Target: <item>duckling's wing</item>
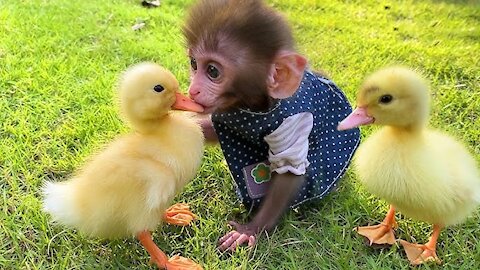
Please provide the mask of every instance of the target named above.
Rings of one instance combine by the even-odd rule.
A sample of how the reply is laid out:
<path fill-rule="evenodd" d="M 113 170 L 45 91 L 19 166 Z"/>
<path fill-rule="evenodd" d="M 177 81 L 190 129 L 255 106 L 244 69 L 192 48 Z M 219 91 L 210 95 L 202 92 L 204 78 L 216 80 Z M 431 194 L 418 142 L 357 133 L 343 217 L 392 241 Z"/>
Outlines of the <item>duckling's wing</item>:
<path fill-rule="evenodd" d="M 175 177 L 170 167 L 169 168 L 166 164 L 154 161 L 144 160 L 140 166 L 142 177 L 145 182 L 146 186 L 146 207 L 151 210 L 161 208 L 163 212 L 169 205 L 173 199 L 176 193 L 176 182 Z"/>

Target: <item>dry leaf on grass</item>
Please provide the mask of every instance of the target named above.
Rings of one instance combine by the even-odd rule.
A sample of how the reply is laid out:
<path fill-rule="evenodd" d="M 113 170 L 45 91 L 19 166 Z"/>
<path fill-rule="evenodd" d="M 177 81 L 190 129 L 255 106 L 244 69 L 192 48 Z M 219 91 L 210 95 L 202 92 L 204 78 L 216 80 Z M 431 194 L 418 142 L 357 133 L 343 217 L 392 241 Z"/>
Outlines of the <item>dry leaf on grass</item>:
<path fill-rule="evenodd" d="M 132 30 L 134 31 L 137 31 L 143 28 L 144 26 L 145 28 L 146 23 L 144 22 L 140 22 L 136 23 L 136 24 L 132 26 Z"/>
<path fill-rule="evenodd" d="M 142 6 L 149 8 L 154 8 L 159 7 L 161 3 L 160 4 L 160 0 L 144 0 L 141 2 Z"/>

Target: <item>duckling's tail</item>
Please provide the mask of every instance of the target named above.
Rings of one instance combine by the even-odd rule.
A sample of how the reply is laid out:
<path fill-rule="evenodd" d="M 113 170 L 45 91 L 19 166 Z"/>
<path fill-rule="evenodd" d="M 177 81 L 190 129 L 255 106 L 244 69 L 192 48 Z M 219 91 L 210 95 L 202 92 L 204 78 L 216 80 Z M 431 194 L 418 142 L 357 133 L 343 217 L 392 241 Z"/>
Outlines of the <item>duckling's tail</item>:
<path fill-rule="evenodd" d="M 74 197 L 75 198 L 73 183 L 70 181 L 58 183 L 48 182 L 48 180 L 42 188 L 43 198 L 43 210 L 51 215 L 54 221 L 55 221 L 68 226 L 73 226 L 78 223 L 79 216 L 77 215 L 77 211 L 73 210 L 75 209 Z"/>

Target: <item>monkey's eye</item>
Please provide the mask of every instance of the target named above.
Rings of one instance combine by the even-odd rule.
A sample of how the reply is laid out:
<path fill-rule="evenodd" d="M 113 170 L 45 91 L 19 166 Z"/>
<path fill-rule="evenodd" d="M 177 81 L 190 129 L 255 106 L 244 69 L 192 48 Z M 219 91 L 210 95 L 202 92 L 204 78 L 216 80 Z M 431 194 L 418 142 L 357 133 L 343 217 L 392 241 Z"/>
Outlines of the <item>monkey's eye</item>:
<path fill-rule="evenodd" d="M 220 72 L 217 67 L 211 64 L 209 64 L 207 68 L 207 75 L 208 75 L 210 79 L 214 80 L 218 78 L 220 76 Z"/>
<path fill-rule="evenodd" d="M 387 104 L 391 102 L 393 100 L 393 96 L 388 94 L 381 96 L 379 100 L 379 102 L 383 104 Z"/>
<path fill-rule="evenodd" d="M 165 88 L 161 85 L 155 85 L 153 89 L 154 89 L 154 91 L 159 93 L 160 91 L 161 93 L 164 89 Z"/>
<path fill-rule="evenodd" d="M 196 71 L 197 69 L 197 63 L 195 58 L 191 58 L 190 61 L 190 63 L 192 70 Z"/>

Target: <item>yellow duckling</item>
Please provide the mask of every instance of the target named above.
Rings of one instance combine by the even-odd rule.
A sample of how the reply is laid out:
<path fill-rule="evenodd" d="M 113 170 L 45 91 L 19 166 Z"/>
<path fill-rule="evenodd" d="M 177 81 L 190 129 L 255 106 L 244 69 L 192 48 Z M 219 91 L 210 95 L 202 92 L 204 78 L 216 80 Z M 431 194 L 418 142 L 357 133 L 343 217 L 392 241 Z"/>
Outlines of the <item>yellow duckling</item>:
<path fill-rule="evenodd" d="M 192 119 L 183 114 L 171 112 L 172 108 L 202 112 L 202 107 L 178 93 L 179 85 L 174 75 L 167 70 L 153 63 L 142 63 L 132 67 L 125 72 L 119 84 L 119 98 L 121 110 L 125 118 L 132 126 L 135 131 L 117 139 L 108 145 L 103 151 L 96 155 L 68 181 L 57 183 L 47 182 L 43 189 L 44 197 L 44 210 L 51 214 L 54 220 L 62 224 L 76 228 L 89 235 L 104 238 L 115 238 L 136 236 L 150 254 L 154 263 L 160 268 L 179 269 L 175 266 L 190 260 L 177 256 L 170 259 L 154 244 L 150 233 L 164 220 L 183 225 L 191 221 L 193 216 L 184 205 L 177 205 L 173 210 L 178 216 L 168 213 L 167 208 L 177 193 L 194 177 L 201 162 L 204 148 L 204 138 L 200 126 Z M 194 267 L 181 269 L 202 269 L 199 265 L 193 263 Z"/>
<path fill-rule="evenodd" d="M 428 261 L 441 262 L 436 254 L 436 245 L 441 229 L 446 226 L 462 222 L 480 204 L 480 174 L 474 159 L 463 145 L 447 135 L 427 128 L 429 109 L 429 97 L 428 86 L 422 78 L 411 70 L 400 67 L 391 67 L 376 72 L 366 79 L 357 96 L 357 109 L 339 124 L 338 129 L 343 130 L 372 123 L 384 126 L 371 136 L 361 145 L 356 154 L 355 164 L 360 180 L 370 192 L 388 201 L 392 205 L 385 219 L 380 225 L 357 228 L 358 233 L 368 238 L 371 244 L 392 244 L 396 242 L 392 229 L 395 225 L 395 209 L 412 218 L 433 224 L 433 234 L 425 245 L 412 244 L 402 240 L 400 242 L 403 246 L 411 263 L 416 265 Z"/>

